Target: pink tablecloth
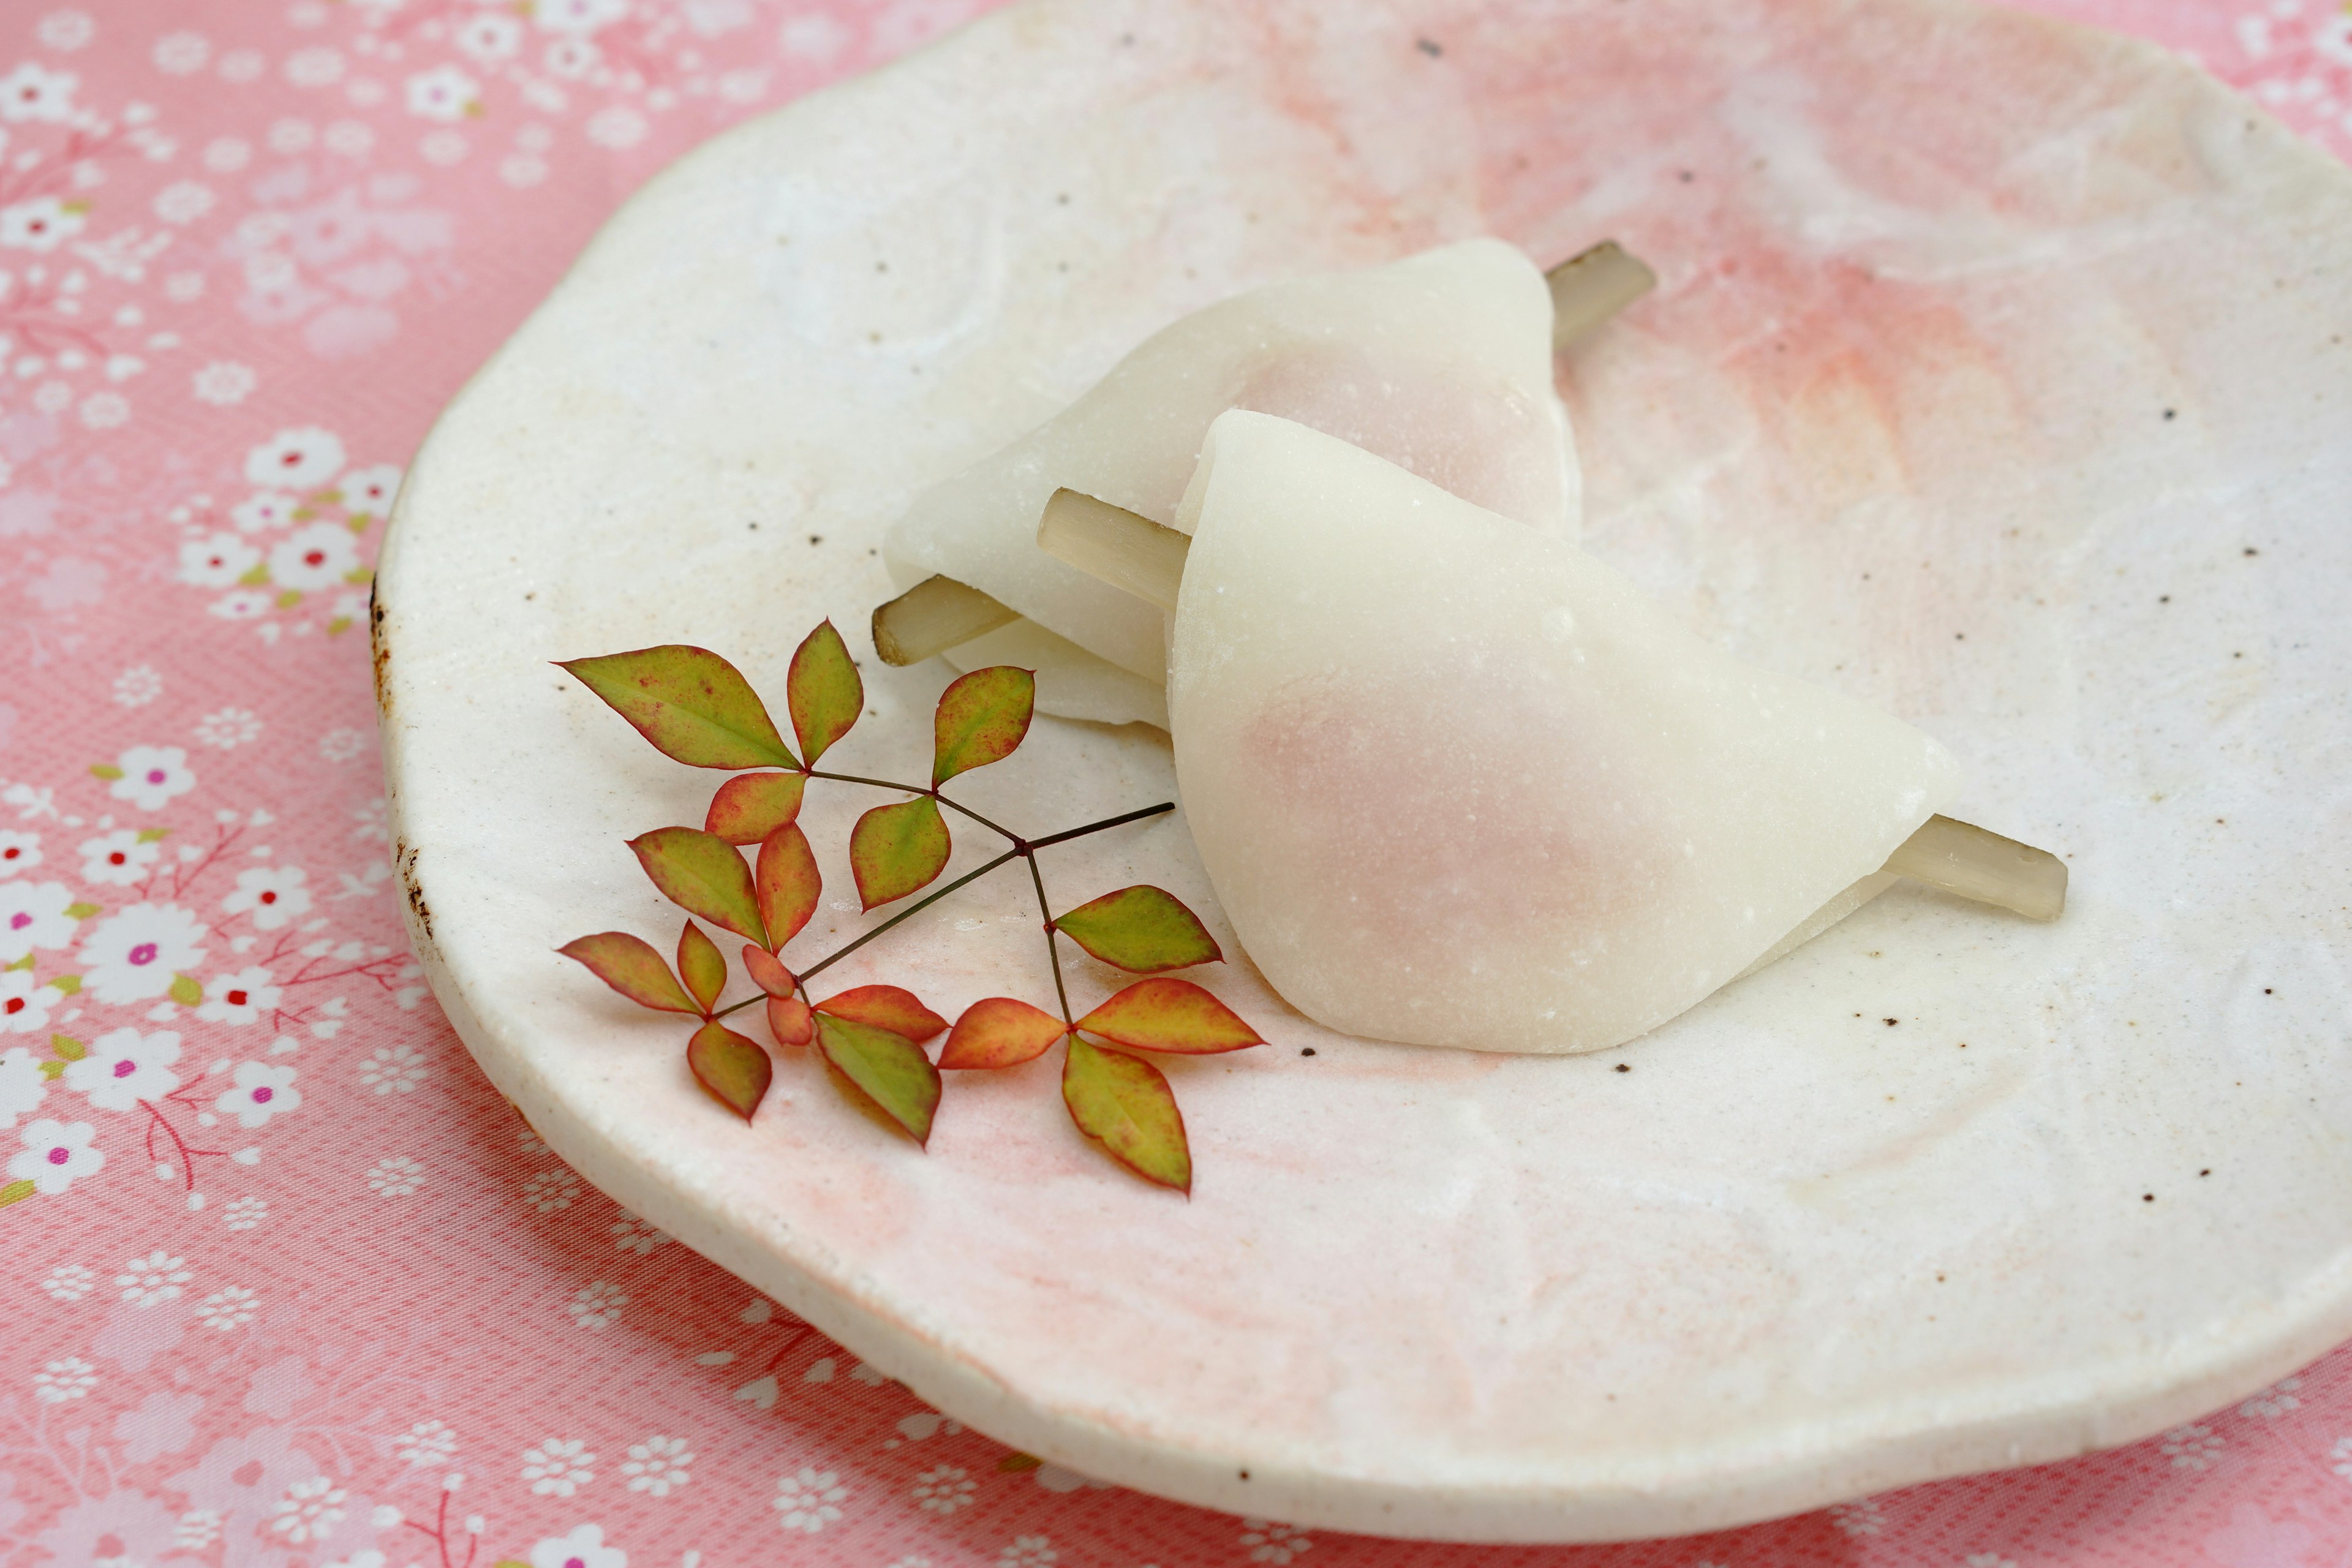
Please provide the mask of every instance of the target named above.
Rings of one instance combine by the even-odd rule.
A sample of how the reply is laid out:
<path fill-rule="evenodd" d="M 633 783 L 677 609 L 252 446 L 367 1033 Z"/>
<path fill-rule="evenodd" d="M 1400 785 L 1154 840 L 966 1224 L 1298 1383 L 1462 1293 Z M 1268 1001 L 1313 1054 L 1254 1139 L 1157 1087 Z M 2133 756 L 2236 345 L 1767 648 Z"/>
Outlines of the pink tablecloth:
<path fill-rule="evenodd" d="M 2352 1556 L 2352 1352 L 2160 1439 L 2058 1467 L 1918 1488 L 1718 1537 L 1591 1549 L 1470 1550 L 1311 1532 L 1162 1503 L 1024 1460 L 940 1415 L 573 1178 L 486 1085 L 423 988 L 390 893 L 362 608 L 385 500 L 437 406 L 546 289 L 594 226 L 646 173 L 721 126 L 908 48 L 978 9 L 977 0 L 5 0 L 0 30 L 0 1563 L 123 1567 L 802 1564 L 816 1568 L 1184 1568 L 1190 1564 L 1906 1565 L 2338 1565 Z M 2182 47 L 2340 153 L 2352 126 L 2352 16 L 2307 0 L 2063 0 L 2057 8 Z"/>

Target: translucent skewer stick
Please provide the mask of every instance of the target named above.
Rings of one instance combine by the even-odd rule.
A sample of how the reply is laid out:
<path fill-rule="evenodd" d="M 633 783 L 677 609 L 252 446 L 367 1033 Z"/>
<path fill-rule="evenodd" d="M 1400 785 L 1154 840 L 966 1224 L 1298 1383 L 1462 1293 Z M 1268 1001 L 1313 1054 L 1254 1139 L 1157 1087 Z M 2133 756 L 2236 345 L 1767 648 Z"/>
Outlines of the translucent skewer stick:
<path fill-rule="evenodd" d="M 1554 347 L 1565 350 L 1657 286 L 1657 277 L 1651 268 L 1611 239 L 1592 247 L 1546 273 L 1555 310 Z"/>
<path fill-rule="evenodd" d="M 2066 864 L 2050 853 L 1949 817 L 1935 816 L 1891 855 L 1884 869 L 1970 900 L 1996 905 L 2037 921 L 2055 921 L 2063 910 L 2068 881 Z"/>
<path fill-rule="evenodd" d="M 877 652 L 885 663 L 896 666 L 911 665 L 1019 619 L 1018 614 L 989 595 L 943 575 L 934 575 L 875 610 L 872 619 L 872 634 Z"/>
<path fill-rule="evenodd" d="M 1893 853 L 1883 870 L 2040 921 L 2054 921 L 2064 910 L 2067 868 L 2055 856 L 1967 823 L 1935 816 Z M 1066 489 L 1055 492 L 1041 520 L 1037 542 L 1046 552 L 1173 614 L 1191 540 L 1133 512 Z"/>

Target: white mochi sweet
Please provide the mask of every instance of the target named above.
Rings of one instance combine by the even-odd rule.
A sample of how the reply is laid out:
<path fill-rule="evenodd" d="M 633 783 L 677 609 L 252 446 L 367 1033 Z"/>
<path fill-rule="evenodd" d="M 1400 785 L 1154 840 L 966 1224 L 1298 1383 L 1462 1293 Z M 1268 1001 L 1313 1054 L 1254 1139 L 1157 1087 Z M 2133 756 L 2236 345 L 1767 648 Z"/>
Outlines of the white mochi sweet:
<path fill-rule="evenodd" d="M 1177 604 L 1168 686 L 1178 778 L 1190 826 L 1221 903 L 1248 954 L 1284 999 L 1328 1028 L 1396 1041 L 1527 1053 L 1572 1053 L 1617 1046 L 1684 1012 L 1840 905 L 1958 791 L 1958 768 L 1941 744 L 1907 724 L 1834 692 L 1737 659 L 1706 644 L 1575 544 L 1537 533 L 1347 443 L 1284 419 L 1237 410 L 1215 421 L 1178 523 L 1194 535 Z"/>
<path fill-rule="evenodd" d="M 1252 289 L 1178 321 L 1139 346 L 1065 411 L 1002 451 L 922 493 L 887 536 L 885 558 L 901 587 L 940 574 L 985 592 L 1033 622 L 967 644 L 951 656 L 960 666 L 1016 658 L 1039 668 L 1039 706 L 1077 717 L 1166 722 L 1159 688 L 1165 678 L 1165 633 L 1160 612 L 1041 552 L 1034 544 L 1040 513 L 1057 487 L 1080 490 L 1171 526 L 1212 420 L 1235 406 L 1284 416 L 1361 447 L 1461 497 L 1549 536 L 1575 537 L 1580 510 L 1578 470 L 1565 412 L 1552 387 L 1552 303 L 1544 276 L 1521 250 L 1485 237 L 1448 246 L 1370 269 L 1304 278 Z"/>

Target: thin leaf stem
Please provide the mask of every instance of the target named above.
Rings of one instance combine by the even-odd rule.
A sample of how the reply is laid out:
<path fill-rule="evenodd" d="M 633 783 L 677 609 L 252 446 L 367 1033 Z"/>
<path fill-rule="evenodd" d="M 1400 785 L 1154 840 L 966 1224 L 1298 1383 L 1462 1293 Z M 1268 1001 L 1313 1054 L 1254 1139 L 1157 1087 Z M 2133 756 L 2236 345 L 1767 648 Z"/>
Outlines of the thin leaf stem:
<path fill-rule="evenodd" d="M 1034 854 L 1027 857 L 1031 870 L 1056 990 L 1058 1004 L 1067 1031 L 1075 1031 L 1075 1026 L 1067 999 L 1064 978 L 1058 956 L 1058 941 L 1052 913 L 1042 881 L 1042 875 Z"/>
<path fill-rule="evenodd" d="M 1135 821 L 1168 813 L 1175 809 L 1173 803 L 1161 803 L 1028 842 L 1032 850 L 1055 845 Z"/>
<path fill-rule="evenodd" d="M 941 794 L 938 786 L 920 786 L 854 775 L 845 775 L 812 769 L 808 771 L 807 777 L 834 781 L 854 783 L 920 795 L 929 795 L 940 804 L 966 816 L 996 833 L 1016 846 L 1024 842 L 1019 836 Z"/>

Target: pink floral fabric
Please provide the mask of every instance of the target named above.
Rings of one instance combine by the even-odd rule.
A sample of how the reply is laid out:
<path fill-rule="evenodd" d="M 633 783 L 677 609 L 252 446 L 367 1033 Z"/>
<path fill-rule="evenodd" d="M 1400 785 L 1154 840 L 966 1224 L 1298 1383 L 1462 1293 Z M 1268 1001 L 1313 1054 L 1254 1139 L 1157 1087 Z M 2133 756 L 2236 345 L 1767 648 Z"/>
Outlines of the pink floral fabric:
<path fill-rule="evenodd" d="M 980 9 L 979 0 L 11 0 L 0 18 L 0 1566 L 81 1568 L 609 1568 L 791 1563 L 817 1568 L 1160 1568 L 1248 1564 L 1727 1568 L 1799 1563 L 2032 1568 L 2055 1564 L 2336 1565 L 2352 1551 L 2352 1352 L 2146 1444 L 2060 1466 L 1914 1489 L 1747 1531 L 1606 1548 L 1465 1549 L 1343 1536 L 1166 1504 L 1024 1458 L 946 1418 L 578 1180 L 488 1088 L 436 1009 L 405 944 L 389 879 L 362 616 L 369 572 L 401 467 L 445 398 L 551 284 L 591 230 L 648 172 L 721 127 L 910 47 Z M 2049 0 L 2050 7 L 2182 47 L 2340 154 L 2352 148 L 2352 15 L 2310 0 Z"/>

